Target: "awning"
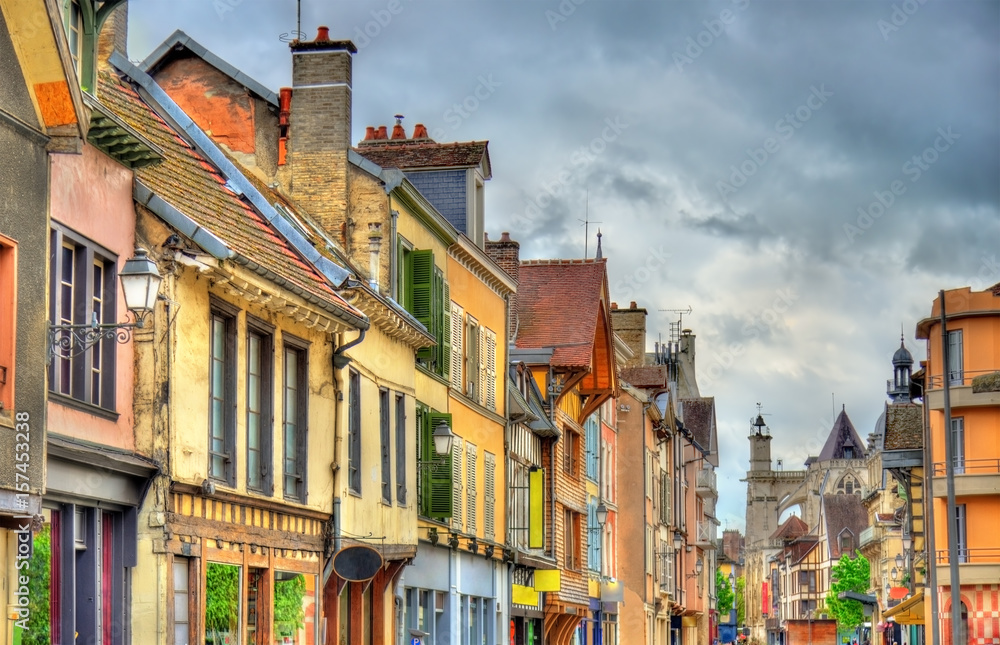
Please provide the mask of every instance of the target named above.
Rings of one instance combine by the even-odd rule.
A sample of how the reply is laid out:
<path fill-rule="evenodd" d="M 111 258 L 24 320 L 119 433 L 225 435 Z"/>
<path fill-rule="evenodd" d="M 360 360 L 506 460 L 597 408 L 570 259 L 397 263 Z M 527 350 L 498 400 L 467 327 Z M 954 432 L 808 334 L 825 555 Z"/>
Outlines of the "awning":
<path fill-rule="evenodd" d="M 911 625 L 920 625 L 924 624 L 924 613 L 923 590 L 921 589 L 914 593 L 914 595 L 882 613 L 884 618 L 892 618 L 897 623 Z"/>

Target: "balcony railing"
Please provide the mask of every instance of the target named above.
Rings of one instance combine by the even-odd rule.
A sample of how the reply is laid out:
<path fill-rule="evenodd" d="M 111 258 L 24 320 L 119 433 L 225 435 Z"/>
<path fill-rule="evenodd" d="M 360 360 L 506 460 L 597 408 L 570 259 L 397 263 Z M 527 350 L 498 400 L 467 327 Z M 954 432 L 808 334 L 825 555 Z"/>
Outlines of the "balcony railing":
<path fill-rule="evenodd" d="M 960 564 L 1000 564 L 1000 547 L 968 548 L 959 547 L 958 552 L 958 560 Z M 946 549 L 936 551 L 936 559 L 938 565 L 945 565 L 949 564 L 949 551 Z"/>
<path fill-rule="evenodd" d="M 872 542 L 879 540 L 881 537 L 881 527 L 871 526 L 866 528 L 861 532 L 859 540 L 859 546 L 863 547 Z"/>
<path fill-rule="evenodd" d="M 714 548 L 716 544 L 716 526 L 714 522 L 710 521 L 699 521 L 697 523 L 695 544 L 703 548 Z"/>
<path fill-rule="evenodd" d="M 974 378 L 983 375 L 996 373 L 1000 368 L 994 368 L 983 370 L 965 370 L 952 374 L 949 380 L 951 387 L 956 387 L 971 386 Z M 926 390 L 943 389 L 944 377 L 941 373 L 933 375 L 926 376 Z"/>
<path fill-rule="evenodd" d="M 980 474 L 995 475 L 1000 473 L 1000 458 L 990 458 L 986 459 L 964 459 L 955 461 L 955 471 L 955 475 Z M 946 462 L 935 462 L 933 465 L 933 474 L 937 477 L 941 477 L 946 476 Z"/>
<path fill-rule="evenodd" d="M 712 469 L 705 468 L 698 471 L 696 479 L 696 493 L 702 497 L 717 497 L 716 478 L 716 472 Z"/>

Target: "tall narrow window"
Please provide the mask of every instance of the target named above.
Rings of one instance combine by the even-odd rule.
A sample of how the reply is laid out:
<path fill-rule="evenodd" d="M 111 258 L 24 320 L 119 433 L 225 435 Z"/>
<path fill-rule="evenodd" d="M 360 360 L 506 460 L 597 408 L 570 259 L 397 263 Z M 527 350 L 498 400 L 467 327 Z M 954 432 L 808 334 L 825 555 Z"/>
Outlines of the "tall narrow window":
<path fill-rule="evenodd" d="M 273 493 L 272 464 L 273 460 L 272 403 L 273 379 L 273 337 L 264 323 L 248 318 L 247 350 L 246 410 L 247 454 L 247 488 L 269 495 Z"/>
<path fill-rule="evenodd" d="M 951 384 L 961 385 L 964 380 L 963 357 L 963 334 L 962 330 L 954 330 L 948 332 L 948 383 Z"/>
<path fill-rule="evenodd" d="M 580 538 L 581 528 L 578 514 L 566 508 L 564 515 L 564 549 L 565 565 L 568 570 L 577 570 L 581 567 Z"/>
<path fill-rule="evenodd" d="M 966 504 L 958 504 L 955 508 L 955 531 L 958 554 L 958 561 L 966 564 L 969 560 L 969 551 L 967 529 L 967 525 Z"/>
<path fill-rule="evenodd" d="M 407 462 L 407 449 L 406 414 L 405 395 L 396 393 L 395 398 L 395 436 L 396 472 L 396 500 L 398 504 L 405 505 L 407 501 L 407 490 L 406 486 L 407 472 L 406 466 Z"/>
<path fill-rule="evenodd" d="M 174 630 L 175 634 L 174 641 L 175 645 L 190 645 L 190 615 L 189 611 L 190 589 L 190 582 L 189 570 L 190 562 L 188 558 L 175 555 L 172 563 L 173 581 L 174 607 Z"/>
<path fill-rule="evenodd" d="M 578 438 L 576 434 L 573 430 L 567 429 L 563 435 L 563 470 L 568 474 L 575 476 L 577 475 L 577 466 Z"/>
<path fill-rule="evenodd" d="M 586 419 L 584 426 L 585 432 L 586 474 L 588 478 L 594 481 L 598 481 L 599 467 L 599 423 L 596 415 L 592 415 Z"/>
<path fill-rule="evenodd" d="M 12 410 L 14 405 L 14 397 L 15 369 L 14 360 L 16 337 L 16 320 L 17 300 L 15 296 L 17 279 L 16 242 L 0 234 L 0 405 L 3 410 Z"/>
<path fill-rule="evenodd" d="M 451 346 L 450 379 L 452 388 L 459 392 L 463 392 L 463 329 L 464 313 L 462 307 L 451 301 Z"/>
<path fill-rule="evenodd" d="M 390 427 L 390 401 L 388 389 L 380 388 L 379 392 L 380 438 L 381 457 L 382 501 L 386 504 L 392 504 L 391 444 Z"/>
<path fill-rule="evenodd" d="M 495 481 L 496 459 L 495 455 L 489 452 L 484 452 L 484 499 L 483 537 L 487 540 L 494 540 L 495 534 Z"/>
<path fill-rule="evenodd" d="M 481 400 L 481 389 L 480 372 L 481 368 L 480 355 L 480 328 L 476 319 L 468 315 L 465 331 L 465 362 L 466 384 L 465 395 L 478 402 Z"/>
<path fill-rule="evenodd" d="M 117 280 L 116 258 L 113 254 L 69 230 L 53 224 L 50 239 L 50 295 L 50 320 L 56 325 L 79 325 L 116 323 Z M 103 339 L 87 350 L 80 350 L 70 333 L 60 332 L 56 335 L 50 374 L 50 388 L 54 393 L 110 410 L 115 408 L 115 361 L 118 344 Z"/>
<path fill-rule="evenodd" d="M 477 511 L 478 507 L 477 500 L 477 446 L 471 443 L 466 443 L 466 488 L 467 510 L 467 520 L 466 531 L 475 536 L 478 524 L 477 519 Z"/>
<path fill-rule="evenodd" d="M 348 487 L 354 493 L 361 495 L 361 409 L 360 374 L 352 369 L 349 374 L 349 408 L 348 431 Z"/>
<path fill-rule="evenodd" d="M 209 421 L 209 474 L 211 478 L 225 482 L 228 486 L 235 486 L 236 464 L 235 451 L 235 344 L 236 310 L 229 305 L 220 301 L 214 301 L 210 319 L 210 354 L 209 387 L 210 408 Z"/>
<path fill-rule="evenodd" d="M 307 424 L 307 399 L 308 391 L 306 350 L 296 342 L 291 342 L 286 336 L 284 349 L 283 420 L 284 443 L 283 468 L 284 497 L 305 503 L 306 499 L 306 486 Z"/>
<path fill-rule="evenodd" d="M 485 329 L 485 380 L 484 384 L 485 402 L 485 406 L 492 410 L 497 410 L 497 405 L 496 389 L 497 383 L 497 370 L 496 366 L 497 360 L 497 345 L 496 334 L 491 330 Z"/>
<path fill-rule="evenodd" d="M 958 417 L 951 420 L 952 425 L 951 430 L 952 456 L 955 474 L 964 474 L 965 460 L 964 417 Z"/>

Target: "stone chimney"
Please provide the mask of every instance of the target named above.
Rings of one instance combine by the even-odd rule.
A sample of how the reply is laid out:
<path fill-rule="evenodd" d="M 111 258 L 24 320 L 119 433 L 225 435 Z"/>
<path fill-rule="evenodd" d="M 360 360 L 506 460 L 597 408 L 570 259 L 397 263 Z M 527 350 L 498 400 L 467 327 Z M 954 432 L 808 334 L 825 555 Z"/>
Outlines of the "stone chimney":
<path fill-rule="evenodd" d="M 348 188 L 348 152 L 351 146 L 352 74 L 352 57 L 358 50 L 350 40 L 330 41 L 328 28 L 320 26 L 315 41 L 293 41 L 290 45 L 292 52 L 292 95 L 289 119 L 287 164 L 290 170 L 290 193 L 331 235 L 338 236 L 347 218 Z"/>
<path fill-rule="evenodd" d="M 116 51 L 127 58 L 128 12 L 128 2 L 124 2 L 112 11 L 102 26 L 98 38 L 96 63 L 99 67 L 106 65 L 112 53 Z"/>
<path fill-rule="evenodd" d="M 684 399 L 691 398 L 699 398 L 700 395 L 696 379 L 695 364 L 695 336 L 690 329 L 683 329 L 679 338 L 678 367 L 678 398 Z"/>
<path fill-rule="evenodd" d="M 636 301 L 631 301 L 628 309 L 618 308 L 613 303 L 611 313 L 612 323 L 615 334 L 630 348 L 634 355 L 623 367 L 635 367 L 644 365 L 646 352 L 646 325 L 647 309 L 638 307 Z"/>
<path fill-rule="evenodd" d="M 519 243 L 511 239 L 509 233 L 504 231 L 499 241 L 488 240 L 488 235 L 484 233 L 485 250 L 491 259 L 499 265 L 517 283 L 519 279 L 520 260 L 519 255 Z M 517 293 L 510 295 L 509 306 L 509 338 L 512 342 L 516 335 L 518 318 L 518 306 Z"/>

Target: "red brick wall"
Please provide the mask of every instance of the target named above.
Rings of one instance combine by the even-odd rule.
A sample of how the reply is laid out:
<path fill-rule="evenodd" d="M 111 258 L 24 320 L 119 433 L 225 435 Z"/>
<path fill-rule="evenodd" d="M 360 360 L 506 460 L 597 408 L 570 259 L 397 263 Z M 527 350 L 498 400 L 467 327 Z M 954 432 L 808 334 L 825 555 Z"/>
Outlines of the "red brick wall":
<path fill-rule="evenodd" d="M 503 232 L 499 241 L 485 239 L 485 249 L 490 258 L 495 262 L 509 275 L 517 282 L 519 278 L 520 259 L 519 254 L 519 242 L 510 239 L 508 232 Z M 510 295 L 509 304 L 509 332 L 512 340 L 516 333 L 518 314 L 518 307 L 517 292 Z"/>

